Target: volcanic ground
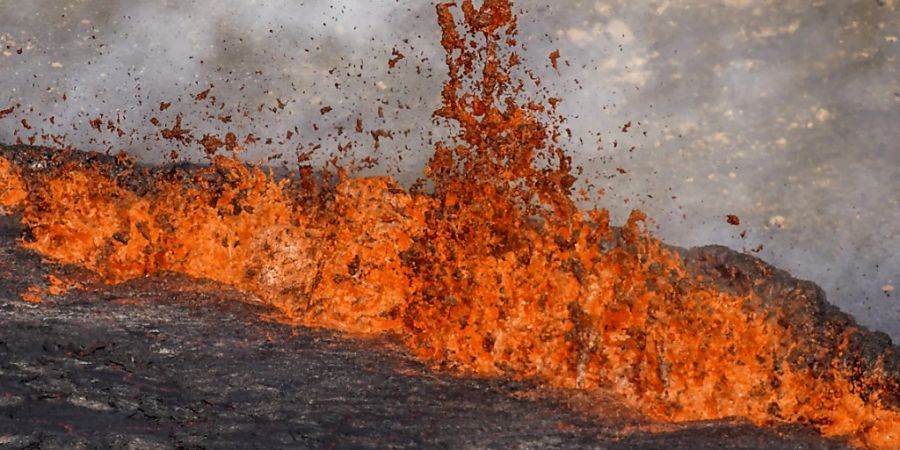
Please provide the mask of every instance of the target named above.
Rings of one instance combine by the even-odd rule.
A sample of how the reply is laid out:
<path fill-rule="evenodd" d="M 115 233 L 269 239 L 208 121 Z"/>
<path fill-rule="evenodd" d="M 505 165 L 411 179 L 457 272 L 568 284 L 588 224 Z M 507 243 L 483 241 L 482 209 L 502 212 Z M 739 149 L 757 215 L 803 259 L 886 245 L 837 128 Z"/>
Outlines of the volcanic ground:
<path fill-rule="evenodd" d="M 54 264 L 18 246 L 18 239 L 29 237 L 15 215 L 0 218 L 0 310 L 0 445 L 11 448 L 325 448 L 440 447 L 469 448 L 845 448 L 846 442 L 822 439 L 811 427 L 789 426 L 757 427 L 739 419 L 675 425 L 655 424 L 611 399 L 549 390 L 535 384 L 499 379 L 461 378 L 433 371 L 410 356 L 391 338 L 357 338 L 265 320 L 268 310 L 249 297 L 220 284 L 169 273 L 155 274 L 110 287 L 82 269 Z M 783 326 L 802 331 L 812 345 L 827 347 L 852 326 L 849 350 L 819 357 L 812 363 L 860 368 L 862 373 L 881 360 L 890 380 L 900 379 L 900 354 L 887 336 L 856 327 L 852 318 L 827 303 L 818 286 L 796 279 L 752 257 L 719 246 L 680 250 L 690 271 L 707 276 L 721 288 L 739 293 L 751 290 L 766 300 L 765 308 L 793 311 Z M 50 273 L 80 281 L 83 286 L 33 305 L 20 299 L 33 286 L 46 287 Z M 50 150 L 22 146 L 5 148 L 2 155 L 35 172 L 48 168 Z M 72 157 L 86 161 L 104 158 L 76 152 Z"/>

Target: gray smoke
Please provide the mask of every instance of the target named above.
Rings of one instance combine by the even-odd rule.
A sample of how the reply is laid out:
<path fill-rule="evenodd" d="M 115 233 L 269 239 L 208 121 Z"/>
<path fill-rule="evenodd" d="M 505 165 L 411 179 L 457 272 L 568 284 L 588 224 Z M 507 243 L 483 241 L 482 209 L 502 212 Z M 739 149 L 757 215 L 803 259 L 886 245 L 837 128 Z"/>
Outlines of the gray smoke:
<path fill-rule="evenodd" d="M 690 246 L 716 243 L 755 252 L 763 259 L 823 286 L 830 300 L 868 326 L 900 338 L 900 292 L 886 293 L 900 284 L 900 43 L 900 6 L 896 0 L 825 2 L 763 0 L 554 1 L 517 1 L 526 62 L 559 97 L 574 138 L 565 144 L 585 170 L 581 180 L 606 189 L 602 204 L 621 222 L 631 208 L 642 208 L 659 223 L 659 235 L 675 245 Z M 148 162 L 160 162 L 173 147 L 188 159 L 201 160 L 201 149 L 159 140 L 152 118 L 169 128 L 180 113 L 195 136 L 229 131 L 261 138 L 245 152 L 251 160 L 284 153 L 284 163 L 292 165 L 295 152 L 317 148 L 315 162 L 320 164 L 341 145 L 352 143 L 351 157 L 379 157 L 380 164 L 368 173 L 392 172 L 408 182 L 418 176 L 432 148 L 429 142 L 447 132 L 430 121 L 445 73 L 432 2 L 411 0 L 251 1 L 32 0 L 27 2 L 0 0 L 0 109 L 18 104 L 16 112 L 0 122 L 0 143 L 42 134 L 64 135 L 67 143 L 83 149 L 127 151 Z M 376 150 L 371 132 L 380 128 L 393 133 Z M 551 69 L 547 55 L 558 48 L 562 54 L 559 73 Z M 119 120 L 123 136 L 104 127 L 109 120 Z M 100 134 L 88 124 L 102 114 L 104 126 Z M 725 223 L 726 213 L 741 217 L 738 228 Z M 192 96 L 212 87 L 208 99 L 196 102 Z M 389 68 L 394 48 L 405 57 Z M 355 133 L 357 117 L 364 121 L 364 133 Z M 159 102 L 173 102 L 171 109 L 159 111 Z M 24 130 L 20 120 L 27 119 L 33 130 Z"/>

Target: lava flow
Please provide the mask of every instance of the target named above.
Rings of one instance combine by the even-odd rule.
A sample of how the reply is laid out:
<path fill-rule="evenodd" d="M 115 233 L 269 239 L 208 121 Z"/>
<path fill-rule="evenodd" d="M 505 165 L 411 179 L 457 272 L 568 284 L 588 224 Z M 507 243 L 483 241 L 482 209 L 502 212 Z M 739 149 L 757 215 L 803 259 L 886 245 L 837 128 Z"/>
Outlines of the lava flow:
<path fill-rule="evenodd" d="M 279 179 L 232 157 L 214 156 L 209 167 L 190 171 L 153 172 L 152 181 L 138 188 L 126 181 L 143 171 L 122 159 L 112 167 L 72 163 L 33 177 L 0 157 L 0 205 L 20 211 L 29 232 L 21 244 L 58 262 L 84 266 L 113 284 L 154 272 L 174 271 L 231 284 L 273 306 L 291 323 L 359 334 L 392 334 L 400 337 L 414 355 L 453 373 L 535 380 L 554 387 L 614 392 L 654 420 L 680 422 L 741 416 L 761 425 L 780 422 L 811 424 L 828 436 L 846 437 L 859 447 L 900 448 L 900 406 L 896 376 L 879 359 L 863 369 L 839 362 L 858 327 L 827 331 L 837 336 L 838 349 L 810 339 L 808 331 L 783 324 L 790 311 L 772 312 L 757 295 L 732 293 L 688 272 L 681 256 L 648 233 L 644 215 L 636 210 L 622 228 L 611 227 L 606 210 L 581 210 L 573 203 L 570 161 L 557 141 L 555 98 L 542 102 L 525 100 L 525 82 L 516 80 L 516 19 L 509 0 L 486 0 L 478 7 L 468 0 L 459 5 L 444 3 L 437 7 L 449 74 L 435 120 L 457 123 L 460 131 L 452 140 L 438 144 L 424 174 L 434 190 L 405 189 L 389 177 Z"/>

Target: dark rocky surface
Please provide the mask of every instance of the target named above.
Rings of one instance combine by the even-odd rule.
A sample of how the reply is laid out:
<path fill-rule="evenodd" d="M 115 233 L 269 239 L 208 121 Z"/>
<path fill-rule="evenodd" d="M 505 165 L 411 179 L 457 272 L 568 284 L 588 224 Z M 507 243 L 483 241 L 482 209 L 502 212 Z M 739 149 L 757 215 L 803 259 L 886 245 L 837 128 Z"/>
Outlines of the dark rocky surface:
<path fill-rule="evenodd" d="M 19 248 L 14 240 L 23 232 L 14 217 L 0 219 L 0 448 L 642 448 L 765 448 L 780 449 L 845 448 L 841 442 L 823 440 L 812 430 L 798 427 L 760 428 L 737 421 L 692 424 L 651 431 L 638 420 L 610 413 L 608 418 L 576 413 L 563 396 L 533 396 L 534 386 L 501 380 L 464 379 L 433 372 L 396 350 L 389 342 L 343 338 L 327 332 L 290 327 L 259 318 L 266 310 L 241 300 L 239 294 L 205 282 L 167 273 L 112 287 L 91 285 L 31 306 L 18 298 L 30 285 L 42 285 L 48 272 L 71 274 L 75 269 L 43 264 L 38 256 Z M 604 407 L 608 411 L 623 410 L 613 403 Z"/>

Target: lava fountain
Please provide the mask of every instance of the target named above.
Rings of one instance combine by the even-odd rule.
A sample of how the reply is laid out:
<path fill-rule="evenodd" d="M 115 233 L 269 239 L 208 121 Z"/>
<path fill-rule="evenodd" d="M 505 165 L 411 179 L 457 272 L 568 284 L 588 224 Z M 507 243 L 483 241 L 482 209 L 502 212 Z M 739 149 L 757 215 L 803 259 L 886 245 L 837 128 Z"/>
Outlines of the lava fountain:
<path fill-rule="evenodd" d="M 444 370 L 463 375 L 528 379 L 559 388 L 613 392 L 654 420 L 676 422 L 744 417 L 759 425 L 781 422 L 810 424 L 827 436 L 849 437 L 858 447 L 900 448 L 900 367 L 892 346 L 871 357 L 859 356 L 857 342 L 866 332 L 850 322 L 828 327 L 796 325 L 799 307 L 776 308 L 750 288 L 737 293 L 689 270 L 680 252 L 664 245 L 647 230 L 645 214 L 635 210 L 623 227 L 612 227 L 604 209 L 579 210 L 574 201 L 571 161 L 559 143 L 558 98 L 528 99 L 526 83 L 540 83 L 533 75 L 519 79 L 513 74 L 525 71 L 516 52 L 516 18 L 509 0 L 438 4 L 436 8 L 449 72 L 434 119 L 459 129 L 453 138 L 437 144 L 422 181 L 408 191 L 390 177 L 355 178 L 345 172 L 319 177 L 302 167 L 298 177 L 278 178 L 233 156 L 213 155 L 209 167 L 190 170 L 150 171 L 123 157 L 108 165 L 73 162 L 60 153 L 51 169 L 42 173 L 0 157 L 0 201 L 4 209 L 19 211 L 29 232 L 20 244 L 60 263 L 83 266 L 113 284 L 163 270 L 225 282 L 276 308 L 284 322 L 366 335 L 389 334 L 401 338 L 412 354 Z M 764 269 L 750 286 L 766 282 Z"/>

